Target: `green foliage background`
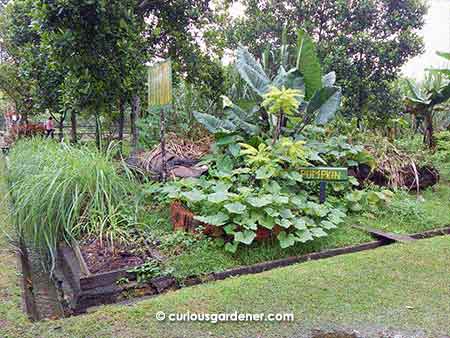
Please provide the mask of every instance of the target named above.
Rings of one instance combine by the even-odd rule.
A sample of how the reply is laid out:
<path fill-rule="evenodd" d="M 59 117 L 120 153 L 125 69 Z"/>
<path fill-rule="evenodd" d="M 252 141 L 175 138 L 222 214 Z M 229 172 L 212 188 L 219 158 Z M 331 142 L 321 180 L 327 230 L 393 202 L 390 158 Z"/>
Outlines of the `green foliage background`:
<path fill-rule="evenodd" d="M 423 42 L 417 31 L 423 27 L 427 9 L 425 1 L 411 0 L 400 1 L 380 0 L 359 0 L 350 2 L 346 0 L 318 1 L 313 0 L 293 1 L 243 0 L 246 9 L 243 17 L 232 21 L 225 15 L 219 17 L 222 22 L 221 26 L 211 35 L 213 40 L 223 39 L 228 46 L 236 46 L 240 44 L 249 47 L 250 51 L 256 55 L 261 55 L 269 45 L 272 49 L 281 45 L 284 26 L 288 27 L 287 39 L 292 45 L 295 41 L 295 32 L 298 27 L 304 27 L 317 43 L 317 48 L 325 72 L 336 71 L 339 85 L 343 88 L 345 100 L 343 110 L 345 114 L 361 118 L 365 116 L 377 118 L 378 116 L 397 114 L 400 107 L 400 96 L 389 84 L 399 76 L 401 68 L 409 59 L 423 52 Z"/>

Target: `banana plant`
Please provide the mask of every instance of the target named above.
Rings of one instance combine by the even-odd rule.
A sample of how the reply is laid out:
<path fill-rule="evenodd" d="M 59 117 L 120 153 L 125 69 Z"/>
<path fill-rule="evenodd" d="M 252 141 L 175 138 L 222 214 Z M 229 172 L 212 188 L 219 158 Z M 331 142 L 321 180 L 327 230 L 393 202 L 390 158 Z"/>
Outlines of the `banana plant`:
<path fill-rule="evenodd" d="M 288 90 L 294 90 L 299 104 L 295 106 L 295 111 L 288 116 L 282 111 L 275 112 L 270 109 L 266 110 L 270 105 L 264 107 L 261 102 L 249 111 L 240 108 L 229 100 L 226 100 L 224 115 L 222 119 L 207 114 L 195 113 L 196 118 L 210 131 L 214 133 L 220 132 L 225 133 L 243 132 L 251 135 L 262 131 L 263 127 L 268 124 L 273 133 L 280 136 L 276 130 L 289 125 L 294 133 L 298 133 L 307 125 L 314 122 L 319 125 L 323 125 L 333 118 L 340 105 L 342 94 L 341 87 L 335 86 L 336 76 L 334 71 L 322 77 L 321 65 L 316 53 L 314 42 L 304 31 L 299 30 L 297 34 L 297 44 L 294 55 L 290 55 L 285 32 L 280 53 L 278 70 L 276 74 L 272 74 L 268 65 L 269 54 L 265 53 L 262 58 L 264 66 L 246 49 L 242 46 L 237 49 L 235 66 L 242 78 L 247 84 L 259 97 L 263 101 L 267 100 L 268 96 Z M 292 68 L 287 69 L 289 64 L 295 64 Z"/>
<path fill-rule="evenodd" d="M 407 83 L 408 91 L 405 98 L 407 110 L 415 116 L 423 118 L 425 123 L 424 141 L 430 148 L 434 148 L 434 135 L 433 116 L 436 110 L 436 107 L 450 100 L 450 69 L 427 69 L 428 73 L 423 83 L 419 86 L 407 79 Z M 450 61 L 450 53 L 444 53 L 438 52 L 439 55 Z"/>
<path fill-rule="evenodd" d="M 257 94 L 264 98 L 274 87 L 279 89 L 283 87 L 291 89 L 299 90 L 305 94 L 297 113 L 297 117 L 301 117 L 302 121 L 297 131 L 301 130 L 301 127 L 314 121 L 318 124 L 326 124 L 329 120 L 333 118 L 340 105 L 341 99 L 341 88 L 335 86 L 336 76 L 334 71 L 322 77 L 321 65 L 317 56 L 314 43 L 310 37 L 303 31 L 299 29 L 298 34 L 295 58 L 295 66 L 288 70 L 285 68 L 288 63 L 289 58 L 286 45 L 281 46 L 280 66 L 277 74 L 271 79 L 269 74 L 267 74 L 270 67 L 264 67 L 249 53 L 247 49 L 240 47 L 237 52 L 237 59 L 236 66 L 242 77 Z M 266 56 L 263 60 L 267 60 Z"/>

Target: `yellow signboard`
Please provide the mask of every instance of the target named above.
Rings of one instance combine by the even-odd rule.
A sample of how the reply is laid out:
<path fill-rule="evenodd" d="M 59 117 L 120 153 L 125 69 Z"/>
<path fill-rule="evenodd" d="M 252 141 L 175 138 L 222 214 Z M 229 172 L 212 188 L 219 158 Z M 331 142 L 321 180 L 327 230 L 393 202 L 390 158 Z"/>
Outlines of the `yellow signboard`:
<path fill-rule="evenodd" d="M 300 173 L 305 181 L 318 181 L 331 182 L 335 181 L 339 182 L 348 181 L 348 170 L 345 168 L 339 168 L 317 167 L 305 167 L 300 169 Z"/>
<path fill-rule="evenodd" d="M 167 61 L 159 63 L 155 66 L 149 67 L 148 72 L 148 87 L 149 107 L 161 106 L 170 105 L 172 102 L 172 68 L 171 61 L 167 59 Z"/>

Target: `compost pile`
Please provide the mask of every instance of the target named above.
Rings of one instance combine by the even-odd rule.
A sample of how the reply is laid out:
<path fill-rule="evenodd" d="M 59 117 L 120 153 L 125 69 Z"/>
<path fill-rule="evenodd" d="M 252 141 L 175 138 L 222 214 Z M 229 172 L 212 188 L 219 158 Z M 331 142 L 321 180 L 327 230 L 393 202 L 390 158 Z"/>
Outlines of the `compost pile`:
<path fill-rule="evenodd" d="M 361 182 L 368 181 L 375 183 L 377 185 L 395 189 L 402 188 L 419 191 L 439 183 L 439 173 L 437 169 L 429 165 L 420 165 L 421 159 L 417 154 L 409 154 L 399 149 L 390 142 L 384 140 L 372 145 L 366 145 L 365 148 L 374 157 L 376 165 L 372 171 L 368 165 L 361 165 L 356 169 L 354 174 Z"/>
<path fill-rule="evenodd" d="M 181 138 L 171 132 L 167 137 L 165 146 L 166 172 L 168 177 L 178 177 L 182 178 L 195 177 L 199 177 L 207 171 L 208 167 L 204 165 L 199 165 L 200 159 L 209 152 L 211 145 L 213 141 L 211 137 L 206 137 L 195 142 Z M 163 172 L 163 158 L 161 144 L 160 144 L 150 151 L 141 151 L 133 153 L 127 162 L 130 167 L 151 176 L 155 179 L 162 176 Z"/>

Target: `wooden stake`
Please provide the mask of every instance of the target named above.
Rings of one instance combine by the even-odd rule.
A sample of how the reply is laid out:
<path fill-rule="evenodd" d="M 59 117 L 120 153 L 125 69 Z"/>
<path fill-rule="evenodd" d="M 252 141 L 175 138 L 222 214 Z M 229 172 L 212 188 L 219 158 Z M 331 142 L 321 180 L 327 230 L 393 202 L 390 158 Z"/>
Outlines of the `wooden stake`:
<path fill-rule="evenodd" d="M 322 181 L 321 183 L 320 181 L 320 194 L 319 198 L 320 200 L 320 204 L 324 204 L 326 200 L 326 192 L 327 182 Z"/>
<path fill-rule="evenodd" d="M 162 164 L 162 181 L 165 182 L 167 177 L 167 167 L 165 141 L 165 117 L 164 110 L 165 109 L 161 108 L 160 113 L 160 144 L 161 148 Z"/>

